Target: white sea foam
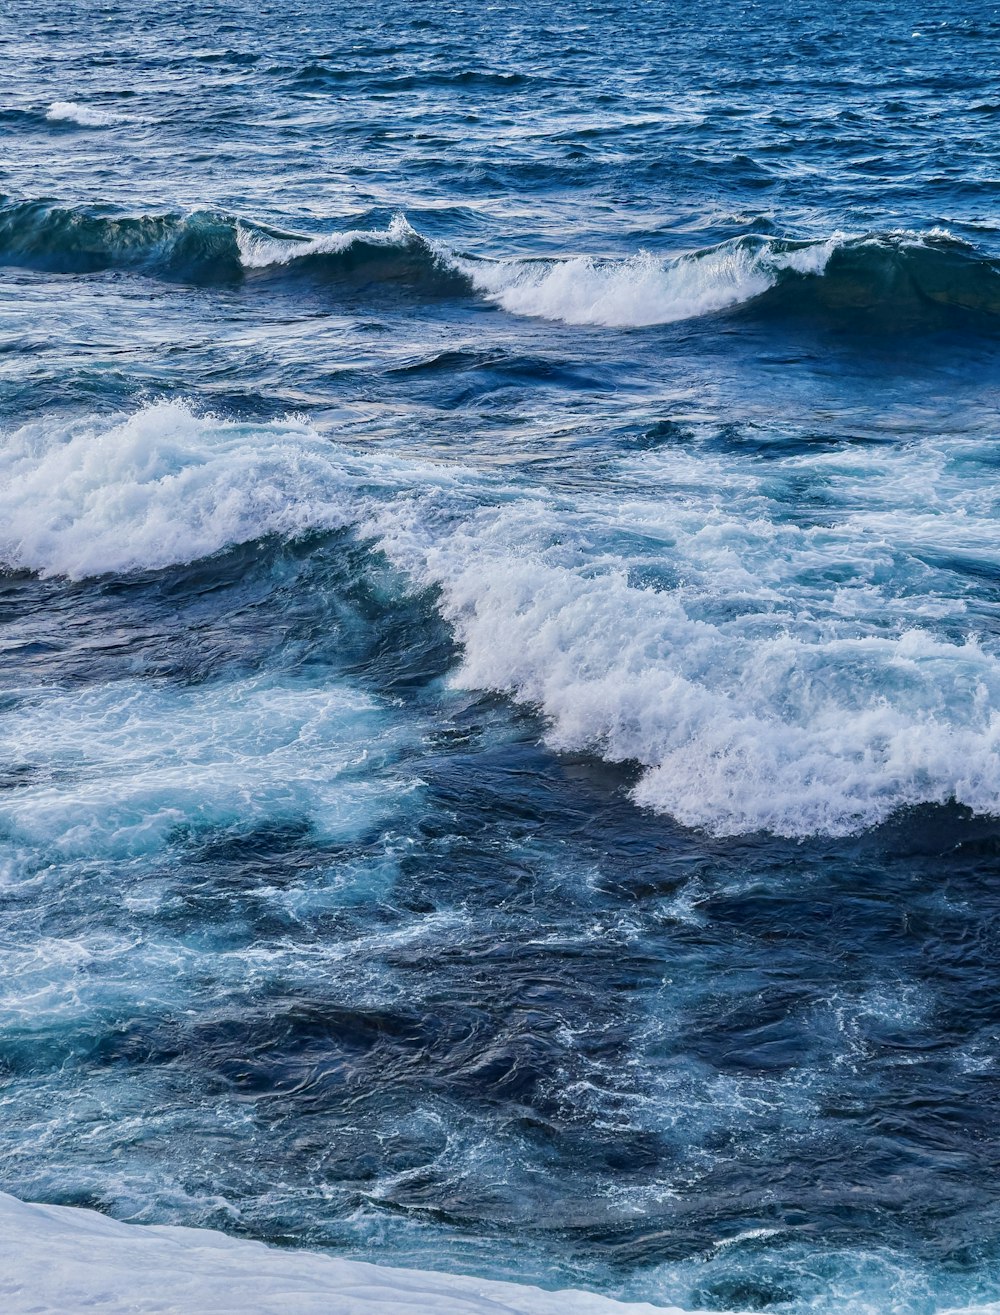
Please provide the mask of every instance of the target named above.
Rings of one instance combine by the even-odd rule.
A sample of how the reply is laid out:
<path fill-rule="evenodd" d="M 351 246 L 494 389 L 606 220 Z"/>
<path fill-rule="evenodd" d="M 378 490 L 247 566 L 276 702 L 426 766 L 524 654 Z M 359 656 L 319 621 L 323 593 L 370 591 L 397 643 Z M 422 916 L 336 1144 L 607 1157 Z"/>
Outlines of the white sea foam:
<path fill-rule="evenodd" d="M 455 265 L 482 291 L 511 313 L 579 324 L 630 327 L 667 323 L 717 312 L 755 298 L 774 286 L 783 268 L 816 275 L 822 274 L 838 239 L 783 251 L 737 242 L 727 243 L 700 253 L 665 259 L 645 252 L 623 260 L 601 261 L 580 257 L 559 261 L 472 261 L 456 258 Z"/>
<path fill-rule="evenodd" d="M 120 117 L 108 111 L 73 101 L 58 100 L 50 105 L 46 114 L 48 120 L 54 122 L 71 122 L 83 127 L 100 127 L 112 125 L 120 121 Z"/>
<path fill-rule="evenodd" d="M 277 678 L 256 678 L 179 688 L 170 683 L 122 681 L 66 692 L 47 687 L 28 691 L 0 716 L 0 768 L 17 770 L 26 782 L 20 790 L 6 792 L 0 805 L 0 833 L 15 853 L 30 852 L 45 861 L 91 856 L 127 857 L 161 850 L 174 833 L 211 828 L 244 828 L 263 823 L 308 821 L 318 833 L 345 838 L 391 806 L 394 797 L 413 786 L 372 772 L 405 742 L 405 734 L 369 697 L 348 687 L 283 685 Z M 351 769 L 366 765 L 366 780 L 351 779 Z"/>
<path fill-rule="evenodd" d="M 239 541 L 352 525 L 422 586 L 433 585 L 465 652 L 456 682 L 507 693 L 544 711 L 555 748 L 595 751 L 645 768 L 634 793 L 639 803 L 723 835 L 765 828 L 790 836 L 845 833 L 881 822 L 903 805 L 956 800 L 981 813 L 1000 814 L 1000 663 L 994 645 L 976 636 L 951 577 L 928 564 L 941 549 L 995 563 L 993 504 L 973 454 L 945 439 L 885 449 L 853 449 L 759 463 L 679 449 L 620 460 L 606 478 L 645 491 L 609 499 L 605 485 L 569 496 L 461 468 L 345 449 L 301 424 L 239 425 L 198 418 L 175 406 L 158 406 L 124 420 L 25 427 L 0 444 L 0 558 L 23 568 L 78 576 L 188 561 Z M 795 501 L 775 501 L 780 480 L 822 480 L 827 511 L 820 524 L 799 520 Z M 674 584 L 644 582 L 649 565 L 672 576 Z"/>
<path fill-rule="evenodd" d="M 565 549 L 533 548 L 524 508 L 484 515 L 454 534 L 446 547 L 421 541 L 422 527 L 393 525 L 382 541 L 411 570 L 444 586 L 442 606 L 464 644 L 465 660 L 456 680 L 474 687 L 502 690 L 545 711 L 554 747 L 570 750 L 590 745 L 610 760 L 637 761 L 648 769 L 635 789 L 636 800 L 691 825 L 726 834 L 767 829 L 783 834 L 845 833 L 878 823 L 903 804 L 957 799 L 982 812 L 1000 812 L 1000 662 L 975 643 L 949 644 L 915 628 L 890 637 L 838 635 L 808 624 L 800 635 L 780 613 L 763 627 L 738 616 L 719 624 L 693 616 L 704 600 L 634 586 L 623 571 L 567 561 Z M 728 539 L 730 577 L 747 574 L 738 557 L 746 531 L 736 518 L 719 517 L 691 535 Z"/>
<path fill-rule="evenodd" d="M 105 573 L 157 568 L 207 556 L 229 545 L 251 541 L 270 534 L 293 537 L 315 529 L 333 529 L 357 518 L 356 502 L 350 500 L 366 478 L 391 479 L 389 468 L 380 474 L 378 461 L 358 464 L 306 426 L 295 422 L 269 426 L 221 424 L 197 418 L 180 405 L 161 404 L 115 420 L 31 424 L 0 439 L 0 560 L 40 572 L 78 578 Z"/>

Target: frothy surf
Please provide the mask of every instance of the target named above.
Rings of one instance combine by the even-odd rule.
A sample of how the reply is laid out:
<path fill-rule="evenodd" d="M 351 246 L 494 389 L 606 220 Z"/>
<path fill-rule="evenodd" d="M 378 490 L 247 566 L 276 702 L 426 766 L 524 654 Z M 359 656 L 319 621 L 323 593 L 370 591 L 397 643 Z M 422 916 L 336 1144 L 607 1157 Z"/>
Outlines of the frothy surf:
<path fill-rule="evenodd" d="M 45 4 L 5 27 L 0 258 L 0 1188 L 0 1291 L 0 1313 L 370 1311 L 621 1315 L 632 1301 L 670 1310 L 791 1315 L 1000 1315 L 996 934 L 1000 916 L 1000 542 L 997 535 L 998 98 L 983 84 L 997 38 L 993 5 L 862 6 L 849 23 L 828 2 L 756 7 L 733 40 L 731 5 L 409 6 Z"/>
<path fill-rule="evenodd" d="M 5 794 L 0 809 L 0 828 L 13 853 L 42 855 L 45 861 L 62 862 L 78 857 L 126 858 L 161 851 L 180 829 L 189 834 L 228 828 L 242 829 L 306 820 L 316 834 L 344 840 L 390 807 L 404 785 L 384 778 L 376 786 L 352 778 L 361 762 L 369 775 L 411 738 L 374 700 L 347 685 L 295 686 L 269 676 L 226 682 L 180 691 L 151 682 L 117 682 L 73 693 L 32 689 L 7 691 L 8 709 L 0 722 L 0 768 L 20 772 L 21 788 Z"/>
<path fill-rule="evenodd" d="M 543 710 L 556 749 L 588 750 L 644 769 L 634 792 L 637 802 L 714 833 L 845 834 L 883 822 L 903 806 L 956 801 L 982 814 L 1000 814 L 1000 658 L 969 622 L 962 597 L 945 606 L 953 563 L 934 568 L 926 559 L 928 540 L 982 557 L 991 555 L 991 500 L 984 495 L 976 453 L 942 440 L 897 449 L 797 456 L 767 467 L 678 450 L 646 455 L 641 470 L 649 490 L 609 505 L 599 492 L 572 496 L 474 470 L 345 448 L 301 424 L 238 425 L 162 404 L 119 420 L 32 425 L 5 436 L 0 454 L 0 557 L 12 567 L 74 577 L 168 567 L 269 535 L 294 538 L 348 526 L 405 571 L 416 588 L 432 588 L 465 653 L 455 683 L 502 692 Z M 797 491 L 805 475 L 823 479 L 828 510 L 823 524 L 801 520 Z M 634 458 L 619 458 L 618 478 L 628 477 Z M 648 579 L 651 565 L 674 580 Z"/>

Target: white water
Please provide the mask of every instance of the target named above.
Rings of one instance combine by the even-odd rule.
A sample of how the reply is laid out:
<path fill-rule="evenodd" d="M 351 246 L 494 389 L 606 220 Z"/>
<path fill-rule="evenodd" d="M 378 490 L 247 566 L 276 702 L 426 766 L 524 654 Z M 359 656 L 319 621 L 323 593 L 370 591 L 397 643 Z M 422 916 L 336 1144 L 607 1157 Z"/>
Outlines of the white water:
<path fill-rule="evenodd" d="M 975 594 L 956 595 L 953 577 L 933 562 L 941 552 L 996 566 L 995 496 L 974 445 L 941 437 L 906 446 L 840 449 L 761 462 L 680 448 L 617 459 L 570 495 L 457 467 L 346 450 L 301 424 L 238 425 L 194 417 L 177 406 L 157 406 L 120 421 L 28 426 L 3 438 L 0 451 L 0 559 L 22 568 L 74 577 L 168 566 L 268 534 L 290 536 L 351 524 L 422 586 L 433 585 L 465 651 L 456 683 L 508 693 L 545 711 L 556 749 L 587 749 L 644 767 L 635 799 L 688 825 L 730 834 L 766 828 L 785 835 L 842 834 L 883 821 L 902 805 L 956 800 L 981 813 L 1000 813 L 1000 660 L 970 614 Z M 804 515 L 799 492 L 804 480 L 822 490 L 822 516 Z M 142 768 L 156 776 L 156 749 Z"/>
<path fill-rule="evenodd" d="M 385 230 L 344 230 L 308 240 L 269 238 L 240 225 L 236 231 L 241 261 L 245 269 L 262 269 L 277 265 L 284 265 L 305 257 L 346 252 L 353 244 L 361 242 L 372 246 L 399 247 L 423 241 L 402 215 L 397 215 Z"/>
<path fill-rule="evenodd" d="M 401 790 L 411 788 L 400 781 L 352 779 L 361 763 L 368 777 L 409 738 L 372 699 L 348 687 L 289 685 L 272 676 L 177 688 L 172 682 L 121 681 L 62 692 L 50 687 L 8 692 L 8 709 L 0 719 L 0 768 L 15 768 L 26 780 L 21 789 L 4 793 L 0 809 L 0 828 L 15 853 L 29 851 L 51 862 L 80 857 L 122 858 L 161 851 L 179 827 L 196 830 L 306 821 L 320 834 L 345 840 L 390 808 Z"/>
<path fill-rule="evenodd" d="M 71 122 L 83 127 L 96 127 L 109 126 L 119 121 L 119 117 L 109 112 L 77 102 L 59 100 L 50 105 L 46 114 L 47 119 L 54 122 Z"/>
<path fill-rule="evenodd" d="M 783 269 L 821 276 L 837 242 L 833 240 L 785 252 L 728 243 L 700 253 L 665 259 L 645 252 L 619 261 L 600 261 L 584 257 L 553 261 L 454 262 L 475 286 L 511 313 L 577 324 L 630 327 L 669 323 L 717 312 L 751 300 L 773 287 Z"/>

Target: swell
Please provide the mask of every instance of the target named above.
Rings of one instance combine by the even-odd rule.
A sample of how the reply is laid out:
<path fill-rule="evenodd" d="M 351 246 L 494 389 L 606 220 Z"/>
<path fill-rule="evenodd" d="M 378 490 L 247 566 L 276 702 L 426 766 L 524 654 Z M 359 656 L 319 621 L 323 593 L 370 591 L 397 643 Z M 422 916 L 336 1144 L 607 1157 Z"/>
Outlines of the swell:
<path fill-rule="evenodd" d="M 44 200 L 7 203 L 0 207 L 0 263 L 64 274 L 86 274 L 106 270 L 133 270 L 164 278 L 210 282 L 226 282 L 238 279 L 242 273 L 234 219 L 207 210 L 185 215 L 173 213 L 134 216 L 114 214 L 98 209 L 59 206 Z"/>
<path fill-rule="evenodd" d="M 490 258 L 468 255 L 424 236 L 399 215 L 385 228 L 354 228 L 309 238 L 215 211 L 131 216 L 38 200 L 0 203 L 0 264 L 73 275 L 121 269 L 163 279 L 209 284 L 243 283 L 267 288 L 276 282 L 301 281 L 321 286 L 343 284 L 375 289 L 373 297 L 406 294 L 419 298 L 479 296 L 509 313 L 570 324 L 638 328 L 726 313 L 768 322 L 807 319 L 843 327 L 902 333 L 954 326 L 992 334 L 1000 311 L 1000 260 L 944 231 L 880 233 L 805 241 L 760 234 L 746 235 L 697 251 L 666 257 L 643 251 L 625 258 Z"/>
<path fill-rule="evenodd" d="M 792 279 L 780 280 L 765 310 L 781 313 L 823 311 L 846 314 L 865 313 L 900 325 L 939 322 L 942 312 L 991 318 L 1000 314 L 1000 262 L 946 232 L 934 231 L 926 235 L 898 234 L 878 235 L 840 243 L 834 248 L 822 279 L 811 289 Z"/>

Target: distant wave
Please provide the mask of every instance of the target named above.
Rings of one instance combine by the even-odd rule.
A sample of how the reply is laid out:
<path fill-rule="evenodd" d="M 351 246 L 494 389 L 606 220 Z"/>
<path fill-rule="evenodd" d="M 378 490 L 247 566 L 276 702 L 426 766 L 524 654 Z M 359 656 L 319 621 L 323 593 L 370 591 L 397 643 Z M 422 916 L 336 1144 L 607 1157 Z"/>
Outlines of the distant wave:
<path fill-rule="evenodd" d="M 399 215 L 384 229 L 348 229 L 309 239 L 214 211 L 131 216 L 36 201 L 0 205 L 0 263 L 71 273 L 130 268 L 158 277 L 209 283 L 290 278 L 369 285 L 415 296 L 479 295 L 510 313 L 581 325 L 638 328 L 726 312 L 768 317 L 836 318 L 902 330 L 940 323 L 945 315 L 1000 315 L 1000 262 L 946 232 L 835 235 L 820 241 L 794 241 L 773 236 L 749 235 L 670 258 L 643 251 L 627 258 L 499 259 L 469 256 L 422 235 Z"/>
<path fill-rule="evenodd" d="M 434 69 L 405 71 L 400 67 L 387 69 L 347 68 L 312 62 L 294 71 L 290 80 L 293 86 L 316 90 L 338 88 L 347 83 L 363 83 L 369 91 L 397 92 L 438 88 L 454 91 L 469 89 L 475 91 L 505 91 L 553 81 L 553 78 L 543 78 L 514 71 L 471 70 L 457 71 Z M 268 72 L 282 73 L 287 71 L 277 67 Z"/>
<path fill-rule="evenodd" d="M 1000 815 L 1000 657 L 984 642 L 956 640 L 935 627 L 942 602 L 919 554 L 927 516 L 926 489 L 935 488 L 934 540 L 991 553 L 993 521 L 968 500 L 979 467 L 962 474 L 945 447 L 867 454 L 861 502 L 850 465 L 844 476 L 846 501 L 837 525 L 808 528 L 787 522 L 767 500 L 767 473 L 734 474 L 702 457 L 694 473 L 683 450 L 662 450 L 642 462 L 645 479 L 659 481 L 646 498 L 563 502 L 555 493 L 473 469 L 340 446 L 302 422 L 236 425 L 163 404 L 124 417 L 35 423 L 0 438 L 0 560 L 15 568 L 79 577 L 168 567 L 271 536 L 293 539 L 346 526 L 401 568 L 416 590 L 430 589 L 465 653 L 456 683 L 501 692 L 544 713 L 553 747 L 638 765 L 637 802 L 714 833 L 847 834 L 885 821 L 902 807 L 955 801 L 985 815 Z M 670 539 L 662 554 L 686 578 L 683 588 L 646 587 L 628 546 L 638 530 Z M 916 553 L 914 574 L 886 589 L 842 585 L 841 564 L 853 561 L 868 581 L 875 542 L 879 555 Z M 800 581 L 823 575 L 824 563 L 837 567 L 828 592 Z M 823 454 L 832 498 L 839 487 Z"/>
<path fill-rule="evenodd" d="M 109 126 L 121 121 L 119 115 L 74 101 L 59 100 L 52 103 L 49 107 L 45 117 L 49 122 L 62 122 L 84 127 L 100 127 Z"/>

